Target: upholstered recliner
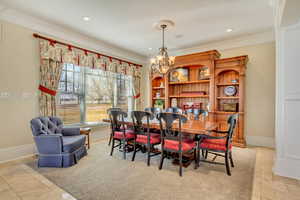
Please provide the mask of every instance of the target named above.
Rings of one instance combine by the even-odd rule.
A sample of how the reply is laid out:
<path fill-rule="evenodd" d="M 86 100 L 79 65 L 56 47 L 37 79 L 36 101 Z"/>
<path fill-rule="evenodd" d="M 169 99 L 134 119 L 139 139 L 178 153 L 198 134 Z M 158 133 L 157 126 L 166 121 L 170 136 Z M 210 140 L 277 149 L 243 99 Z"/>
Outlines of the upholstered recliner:
<path fill-rule="evenodd" d="M 63 127 L 63 124 L 60 118 L 54 117 L 38 117 L 31 120 L 31 127 L 35 142 L 37 147 L 38 153 L 38 167 L 67 167 L 71 166 L 75 164 L 83 157 L 88 154 L 85 145 L 85 136 L 80 134 L 80 128 Z"/>

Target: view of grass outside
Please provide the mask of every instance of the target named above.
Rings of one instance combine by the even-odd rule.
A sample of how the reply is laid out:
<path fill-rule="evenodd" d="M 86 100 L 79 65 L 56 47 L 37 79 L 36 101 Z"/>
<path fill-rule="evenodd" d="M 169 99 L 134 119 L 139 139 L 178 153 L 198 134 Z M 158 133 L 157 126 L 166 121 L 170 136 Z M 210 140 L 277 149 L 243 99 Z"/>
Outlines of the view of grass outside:
<path fill-rule="evenodd" d="M 90 123 L 100 123 L 104 118 L 108 118 L 107 109 L 113 107 L 119 107 L 126 111 L 131 111 L 133 106 L 132 89 L 132 79 L 128 76 L 85 67 L 81 67 L 70 64 L 65 64 L 59 86 L 59 90 L 57 104 L 57 112 L 59 117 L 67 124 Z"/>

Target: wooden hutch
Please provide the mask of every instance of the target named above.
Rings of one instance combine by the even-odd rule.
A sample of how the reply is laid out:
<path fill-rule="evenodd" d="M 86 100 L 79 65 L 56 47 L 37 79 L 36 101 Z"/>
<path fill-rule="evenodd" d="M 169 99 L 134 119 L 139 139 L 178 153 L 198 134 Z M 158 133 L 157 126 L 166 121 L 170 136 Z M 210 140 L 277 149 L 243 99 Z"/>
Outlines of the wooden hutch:
<path fill-rule="evenodd" d="M 239 113 L 239 118 L 233 139 L 233 145 L 241 147 L 245 147 L 246 143 L 244 135 L 244 119 L 245 81 L 245 71 L 248 58 L 247 56 L 242 56 L 220 59 L 220 53 L 215 50 L 210 51 L 186 55 L 176 57 L 174 66 L 164 75 L 156 74 L 151 74 L 150 80 L 151 88 L 151 106 L 159 106 L 163 108 L 171 107 L 175 103 L 179 107 L 184 109 L 186 105 L 190 105 L 193 104 L 202 109 L 209 111 L 219 123 L 219 130 L 227 129 L 227 122 L 228 116 L 235 113 Z M 188 73 L 184 81 L 178 81 L 170 80 L 170 76 L 177 70 L 182 68 Z M 207 73 L 204 77 L 202 72 Z"/>

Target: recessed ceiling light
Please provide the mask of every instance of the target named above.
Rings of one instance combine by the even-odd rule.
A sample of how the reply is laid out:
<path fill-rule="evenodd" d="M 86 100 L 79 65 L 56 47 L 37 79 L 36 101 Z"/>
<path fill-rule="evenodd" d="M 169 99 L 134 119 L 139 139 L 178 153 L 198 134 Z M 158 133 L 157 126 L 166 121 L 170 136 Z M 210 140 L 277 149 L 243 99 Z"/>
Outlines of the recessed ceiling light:
<path fill-rule="evenodd" d="M 229 28 L 225 31 L 227 32 L 228 32 L 228 33 L 233 31 L 233 29 Z"/>
<path fill-rule="evenodd" d="M 90 19 L 90 17 L 86 16 L 85 15 L 82 19 L 85 21 L 89 21 Z"/>
<path fill-rule="evenodd" d="M 151 46 L 149 49 L 148 47 L 148 50 L 152 50 Z"/>

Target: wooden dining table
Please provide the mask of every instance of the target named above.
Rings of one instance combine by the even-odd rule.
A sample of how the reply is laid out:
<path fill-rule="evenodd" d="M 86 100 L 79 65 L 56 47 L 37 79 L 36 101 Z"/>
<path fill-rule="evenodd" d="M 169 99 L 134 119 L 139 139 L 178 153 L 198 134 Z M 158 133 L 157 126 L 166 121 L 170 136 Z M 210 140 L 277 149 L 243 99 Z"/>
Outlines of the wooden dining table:
<path fill-rule="evenodd" d="M 218 126 L 218 123 L 213 120 L 207 119 L 204 119 L 200 120 L 188 120 L 184 123 L 182 123 L 181 131 L 186 134 L 197 135 L 202 135 L 204 136 L 210 134 L 210 131 L 217 130 Z M 156 119 L 152 120 L 151 119 L 149 124 L 151 129 L 155 129 L 159 130 L 160 128 L 159 121 Z M 133 126 L 133 123 L 131 118 L 124 118 L 124 124 L 129 126 Z M 175 130 L 178 129 L 178 122 L 175 121 L 173 127 L 171 127 Z M 103 119 L 103 122 L 111 123 L 110 119 Z M 144 125 L 146 128 L 147 124 L 146 121 L 144 121 Z M 122 123 L 121 120 L 120 123 Z"/>
<path fill-rule="evenodd" d="M 196 136 L 201 137 L 199 138 L 204 138 L 208 136 L 213 134 L 214 136 L 214 133 L 210 132 L 218 129 L 218 123 L 214 120 L 213 119 L 215 118 L 209 117 L 211 118 L 207 118 L 199 120 L 191 120 L 193 119 L 188 120 L 184 123 L 182 123 L 181 131 L 186 135 L 187 134 L 195 137 Z M 184 167 L 188 167 L 194 159 L 194 158 L 193 154 L 184 154 L 183 157 L 183 165 Z M 155 118 L 149 122 L 150 127 L 148 128 L 160 130 L 160 126 L 159 121 Z M 119 123 L 123 123 L 128 126 L 133 126 L 133 123 L 131 118 L 124 118 L 124 122 L 119 121 Z M 174 130 L 178 129 L 178 121 L 175 121 L 172 127 L 173 131 Z M 174 159 L 172 164 L 178 165 L 178 159 Z M 103 119 L 103 122 L 111 123 L 110 119 Z M 143 120 L 143 124 L 146 128 L 147 126 L 147 122 Z"/>

